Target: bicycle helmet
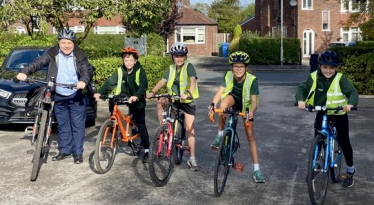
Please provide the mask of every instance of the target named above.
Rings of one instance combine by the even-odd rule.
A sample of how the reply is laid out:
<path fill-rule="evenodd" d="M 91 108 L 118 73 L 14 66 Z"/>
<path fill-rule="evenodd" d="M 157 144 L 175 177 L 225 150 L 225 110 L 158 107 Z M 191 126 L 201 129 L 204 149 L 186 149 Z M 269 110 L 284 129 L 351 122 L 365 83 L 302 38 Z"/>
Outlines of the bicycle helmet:
<path fill-rule="evenodd" d="M 134 55 L 132 56 L 136 59 L 138 59 L 138 54 L 137 50 L 133 47 L 126 47 L 122 50 L 121 55 L 123 59 L 124 55 L 129 54 Z"/>
<path fill-rule="evenodd" d="M 325 51 L 319 55 L 318 60 L 319 64 L 323 65 L 327 65 L 331 66 L 336 67 L 340 65 L 340 61 L 339 57 L 336 52 L 332 51 Z"/>
<path fill-rule="evenodd" d="M 171 56 L 172 55 L 187 55 L 188 51 L 187 47 L 182 43 L 180 42 L 176 42 L 178 43 L 173 44 L 170 49 Z"/>
<path fill-rule="evenodd" d="M 63 29 L 59 32 L 58 39 L 58 40 L 65 39 L 66 39 L 70 40 L 74 42 L 76 40 L 76 36 L 74 32 L 68 29 Z"/>
<path fill-rule="evenodd" d="M 230 53 L 229 60 L 229 64 L 240 63 L 242 63 L 248 65 L 250 61 L 250 58 L 248 54 L 244 52 L 240 51 L 237 51 L 235 52 L 231 54 Z"/>

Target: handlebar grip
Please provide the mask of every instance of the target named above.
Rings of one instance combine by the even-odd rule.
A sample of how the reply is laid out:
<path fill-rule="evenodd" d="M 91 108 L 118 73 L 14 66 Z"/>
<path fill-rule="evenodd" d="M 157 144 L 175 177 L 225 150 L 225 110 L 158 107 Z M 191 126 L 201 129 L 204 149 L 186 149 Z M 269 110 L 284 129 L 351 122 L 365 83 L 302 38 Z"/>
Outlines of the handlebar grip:
<path fill-rule="evenodd" d="M 358 107 L 356 106 L 354 106 L 350 109 L 353 110 L 357 111 L 358 109 Z"/>
<path fill-rule="evenodd" d="M 209 121 L 213 123 L 214 121 L 214 113 L 210 112 L 212 113 L 209 113 Z"/>
<path fill-rule="evenodd" d="M 13 78 L 13 82 L 18 83 L 21 81 L 19 80 L 18 79 L 15 75 Z"/>

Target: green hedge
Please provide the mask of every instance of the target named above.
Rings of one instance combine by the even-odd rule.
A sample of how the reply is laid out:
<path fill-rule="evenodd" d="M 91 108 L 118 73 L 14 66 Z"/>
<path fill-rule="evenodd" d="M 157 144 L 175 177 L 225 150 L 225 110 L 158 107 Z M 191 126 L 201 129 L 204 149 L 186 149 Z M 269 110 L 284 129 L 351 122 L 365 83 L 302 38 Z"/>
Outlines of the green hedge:
<path fill-rule="evenodd" d="M 362 47 L 374 47 L 374 41 L 357 41 L 356 44 L 357 46 Z"/>
<path fill-rule="evenodd" d="M 239 41 L 239 47 L 238 49 L 247 53 L 248 53 L 251 59 L 251 64 L 259 65 L 263 64 L 272 65 L 276 65 L 280 64 L 280 52 L 281 42 L 279 38 L 267 38 L 253 37 L 253 35 L 248 34 L 243 34 Z M 300 64 L 300 54 L 301 50 L 300 43 L 299 39 L 283 39 L 283 56 L 285 64 Z"/>
<path fill-rule="evenodd" d="M 148 81 L 149 89 L 151 89 L 162 77 L 166 68 L 168 68 L 172 61 L 170 57 L 163 57 L 151 55 L 141 56 L 139 60 L 146 72 Z M 95 83 L 97 88 L 100 88 L 107 78 L 111 76 L 115 69 L 122 65 L 122 59 L 118 57 L 116 58 L 104 58 L 100 59 L 90 60 L 90 63 L 96 68 L 95 75 L 93 79 L 94 83 Z M 160 92 L 165 92 L 165 90 L 161 90 Z"/>

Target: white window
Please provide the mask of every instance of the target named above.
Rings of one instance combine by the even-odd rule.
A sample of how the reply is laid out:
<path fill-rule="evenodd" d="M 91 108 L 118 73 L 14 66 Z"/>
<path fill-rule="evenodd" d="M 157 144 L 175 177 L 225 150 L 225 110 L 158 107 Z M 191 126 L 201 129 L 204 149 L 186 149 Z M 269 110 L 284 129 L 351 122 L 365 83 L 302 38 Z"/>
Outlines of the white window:
<path fill-rule="evenodd" d="M 177 27 L 177 29 L 175 31 L 175 41 L 178 42 L 182 42 L 186 44 L 201 44 L 205 43 L 205 27 L 195 27 L 186 26 L 182 27 Z"/>
<path fill-rule="evenodd" d="M 70 27 L 68 28 L 76 33 L 80 33 L 84 32 L 84 26 L 78 25 L 80 26 L 76 26 Z"/>
<path fill-rule="evenodd" d="M 341 28 L 341 36 L 343 40 L 344 41 L 358 41 L 362 40 L 362 36 L 360 28 L 356 27 L 352 27 L 348 28 Z"/>
<path fill-rule="evenodd" d="M 367 10 L 368 8 L 369 1 L 365 1 L 361 0 L 362 1 L 352 0 L 341 0 L 341 11 L 344 12 L 357 12 Z"/>
<path fill-rule="evenodd" d="M 302 9 L 306 10 L 310 10 L 313 9 L 313 0 L 303 0 L 302 3 Z"/>
<path fill-rule="evenodd" d="M 97 34 L 124 34 L 126 30 L 125 29 L 123 26 L 98 26 L 94 27 L 94 33 Z"/>
<path fill-rule="evenodd" d="M 330 15 L 329 11 L 322 11 L 322 31 L 329 31 L 330 29 Z"/>

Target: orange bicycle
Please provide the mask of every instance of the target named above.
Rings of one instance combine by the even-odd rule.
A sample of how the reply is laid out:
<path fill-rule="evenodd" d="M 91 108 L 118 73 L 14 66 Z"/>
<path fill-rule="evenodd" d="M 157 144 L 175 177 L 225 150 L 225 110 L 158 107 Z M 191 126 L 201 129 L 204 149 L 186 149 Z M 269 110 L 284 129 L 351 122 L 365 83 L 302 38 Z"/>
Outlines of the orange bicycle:
<path fill-rule="evenodd" d="M 108 119 L 101 125 L 96 142 L 94 160 L 95 166 L 98 173 L 103 174 L 109 171 L 113 164 L 119 146 L 126 143 L 131 149 L 131 154 L 136 157 L 142 149 L 142 145 L 139 132 L 135 122 L 131 120 L 132 115 L 122 113 L 118 105 L 127 105 L 128 107 L 129 102 L 127 97 L 119 96 L 100 96 L 100 98 L 104 100 L 109 99 L 109 106 L 113 105 L 114 106 L 109 119 Z"/>

